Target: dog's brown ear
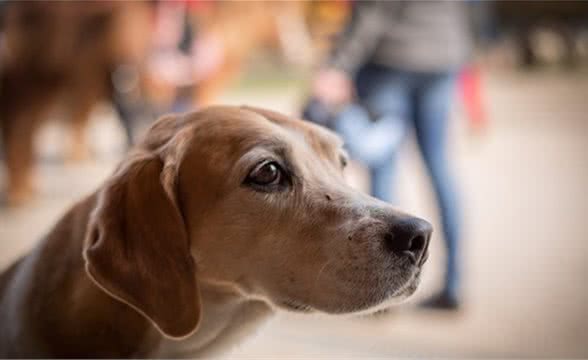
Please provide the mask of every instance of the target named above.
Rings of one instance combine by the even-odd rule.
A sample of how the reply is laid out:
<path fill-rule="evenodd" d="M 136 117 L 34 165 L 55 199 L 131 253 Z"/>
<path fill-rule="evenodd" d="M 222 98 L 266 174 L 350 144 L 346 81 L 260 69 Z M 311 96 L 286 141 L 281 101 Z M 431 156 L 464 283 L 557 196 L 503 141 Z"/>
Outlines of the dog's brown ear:
<path fill-rule="evenodd" d="M 119 170 L 101 191 L 88 231 L 84 253 L 87 272 L 97 285 L 114 298 L 129 305 L 146 317 L 167 337 L 180 338 L 191 334 L 197 327 L 200 317 L 200 303 L 195 274 L 195 267 L 184 222 L 174 195 L 169 192 L 170 186 L 164 187 L 163 181 L 170 180 L 162 175 L 163 164 L 159 158 L 149 157 L 136 160 Z"/>

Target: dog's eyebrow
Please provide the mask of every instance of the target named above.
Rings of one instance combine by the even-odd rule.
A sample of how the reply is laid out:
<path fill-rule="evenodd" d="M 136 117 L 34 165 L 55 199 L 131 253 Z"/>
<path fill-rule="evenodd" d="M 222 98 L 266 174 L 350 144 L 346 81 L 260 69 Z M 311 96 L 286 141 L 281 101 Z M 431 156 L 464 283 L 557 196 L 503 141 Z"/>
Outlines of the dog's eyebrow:
<path fill-rule="evenodd" d="M 290 163 L 289 158 L 290 149 L 288 145 L 279 139 L 274 137 L 262 137 L 256 139 L 248 144 L 246 148 L 247 158 L 252 159 L 260 159 L 269 155 L 272 155 L 280 159 L 281 161 Z"/>
<path fill-rule="evenodd" d="M 288 152 L 288 148 L 287 144 L 283 141 L 276 137 L 271 137 L 267 136 L 265 137 L 261 137 L 254 140 L 248 147 L 249 149 L 258 148 L 262 148 L 280 155 L 284 155 Z"/>

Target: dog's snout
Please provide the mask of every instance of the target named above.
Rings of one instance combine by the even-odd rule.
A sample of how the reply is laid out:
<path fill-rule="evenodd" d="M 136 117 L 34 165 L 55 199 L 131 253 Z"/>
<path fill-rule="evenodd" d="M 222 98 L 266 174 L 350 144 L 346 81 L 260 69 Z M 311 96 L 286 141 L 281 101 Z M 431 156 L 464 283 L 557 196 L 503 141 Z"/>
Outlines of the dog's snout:
<path fill-rule="evenodd" d="M 385 246 L 394 253 L 399 256 L 405 256 L 411 259 L 415 264 L 422 265 L 426 259 L 426 255 L 430 237 L 432 232 L 432 227 L 427 221 L 417 218 L 411 217 L 394 222 L 389 233 L 385 237 Z"/>

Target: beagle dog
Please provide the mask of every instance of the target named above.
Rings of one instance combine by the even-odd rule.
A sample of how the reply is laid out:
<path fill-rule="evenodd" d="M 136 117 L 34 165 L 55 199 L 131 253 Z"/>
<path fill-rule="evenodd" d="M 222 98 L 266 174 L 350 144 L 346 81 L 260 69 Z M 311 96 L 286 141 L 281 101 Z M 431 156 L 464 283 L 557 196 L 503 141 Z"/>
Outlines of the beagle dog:
<path fill-rule="evenodd" d="M 399 211 L 346 185 L 343 175 L 346 158 L 339 137 L 322 127 L 263 109 L 247 107 L 216 106 L 183 115 L 168 115 L 155 123 L 140 142 L 98 190 L 73 206 L 30 253 L 16 262 L 0 276 L 0 357 L 190 357 L 211 356 L 237 343 L 279 309 L 297 312 L 339 314 L 376 312 L 412 294 L 417 287 L 432 229 L 428 222 Z"/>

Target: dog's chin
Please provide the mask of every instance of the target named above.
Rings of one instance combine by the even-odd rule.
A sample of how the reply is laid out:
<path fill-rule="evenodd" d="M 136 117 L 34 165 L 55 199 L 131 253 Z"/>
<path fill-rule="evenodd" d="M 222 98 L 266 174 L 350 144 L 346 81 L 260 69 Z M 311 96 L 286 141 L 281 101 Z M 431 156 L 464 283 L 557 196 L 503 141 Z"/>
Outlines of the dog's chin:
<path fill-rule="evenodd" d="M 417 275 L 408 280 L 405 284 L 395 291 L 391 296 L 383 298 L 383 299 L 372 306 L 364 309 L 360 309 L 356 311 L 347 312 L 349 315 L 356 316 L 368 316 L 373 314 L 385 312 L 391 308 L 395 306 L 399 305 L 403 303 L 413 295 L 416 291 L 420 282 L 420 277 Z"/>
<path fill-rule="evenodd" d="M 321 313 L 333 315 L 339 315 L 362 316 L 383 312 L 394 306 L 398 305 L 406 301 L 417 289 L 420 282 L 420 274 L 417 273 L 402 285 L 396 289 L 382 289 L 382 295 L 376 298 L 368 299 L 359 304 L 339 304 L 326 307 L 320 306 L 313 306 L 297 300 L 289 299 L 284 299 L 275 303 L 277 307 L 288 312 L 307 313 Z"/>

